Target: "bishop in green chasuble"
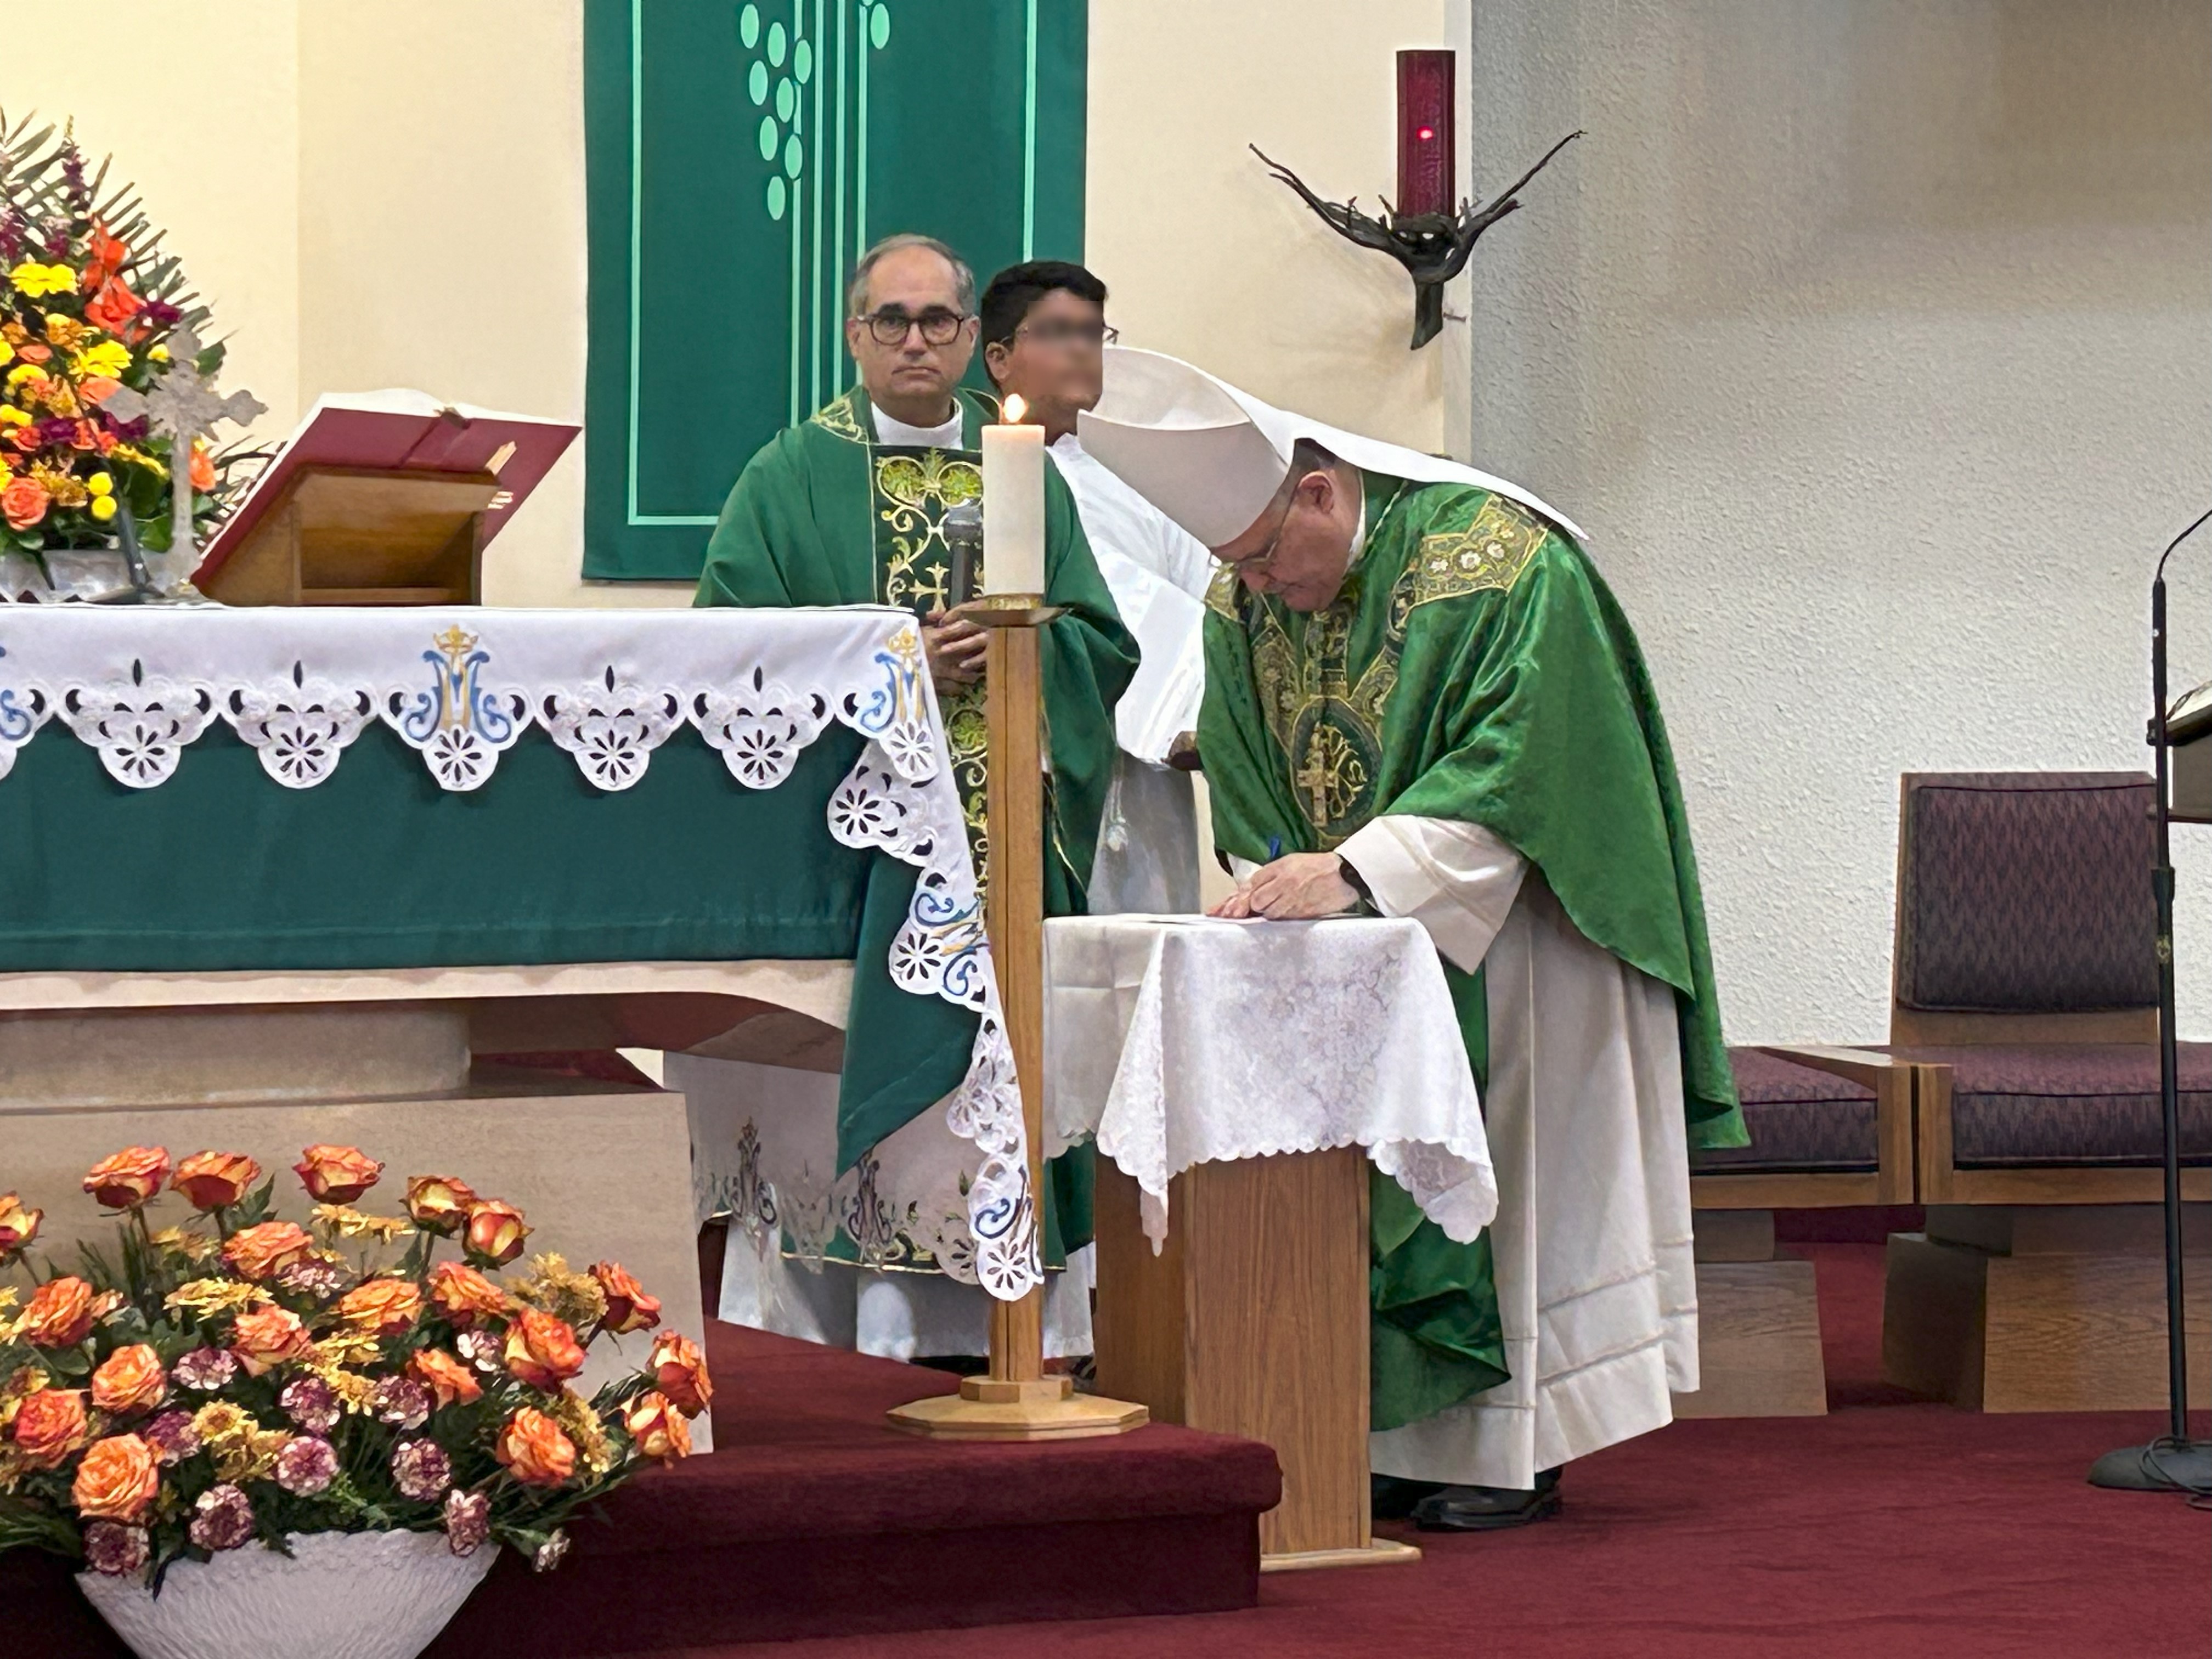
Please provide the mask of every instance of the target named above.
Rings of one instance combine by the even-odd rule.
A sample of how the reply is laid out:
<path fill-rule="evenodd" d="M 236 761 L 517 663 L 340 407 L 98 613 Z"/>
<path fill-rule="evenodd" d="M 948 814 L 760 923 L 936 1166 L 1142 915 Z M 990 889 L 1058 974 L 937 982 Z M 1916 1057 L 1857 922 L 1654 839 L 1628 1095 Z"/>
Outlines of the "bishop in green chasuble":
<path fill-rule="evenodd" d="M 950 555 L 941 529 L 949 510 L 982 499 L 980 427 L 999 414 L 991 398 L 963 390 L 954 393 L 958 441 L 925 444 L 880 441 L 881 422 L 865 389 L 857 388 L 772 440 L 741 473 L 710 541 L 696 604 L 759 607 L 886 604 L 927 617 L 949 603 Z M 1046 468 L 1046 599 L 1065 613 L 1043 629 L 1041 663 L 1048 741 L 1045 890 L 1048 915 L 1082 914 L 1115 751 L 1114 706 L 1134 672 L 1138 654 L 1093 561 L 1068 490 L 1050 467 Z M 985 816 L 987 744 L 983 683 L 939 688 L 939 701 L 981 887 L 988 880 L 990 853 Z M 793 1334 L 843 1339 L 901 1356 L 978 1351 L 981 1325 L 944 1313 L 941 1297 L 934 1311 L 902 1309 L 890 1318 L 890 1346 L 871 1341 L 866 1312 L 854 1338 L 848 1311 L 819 1324 L 802 1317 Z M 1050 1163 L 1043 1200 L 1044 1255 L 1053 1267 L 1091 1237 L 1091 1149 L 1083 1146 Z M 839 1170 L 850 1167 L 901 1127 L 867 1118 L 848 1090 L 839 1101 Z M 1058 1329 L 1073 1352 L 1088 1352 L 1088 1308 L 1073 1309 L 1077 1285 Z M 929 1300 L 926 1287 L 908 1285 L 912 1297 Z M 835 1254 L 851 1259 L 848 1240 Z M 822 1289 L 793 1281 L 801 1293 Z"/>
<path fill-rule="evenodd" d="M 1686 1147 L 1747 1143 L 1722 1039 L 1695 861 L 1673 760 L 1648 672 L 1627 620 L 1565 521 L 1500 480 L 1286 415 L 1170 359 L 1110 352 L 1104 399 L 1081 427 L 1086 449 L 1228 560 L 1208 596 L 1206 698 L 1198 736 L 1218 846 L 1243 878 L 1228 915 L 1320 915 L 1334 903 L 1279 904 L 1322 880 L 1425 926 L 1441 956 L 1484 1106 L 1500 1194 L 1498 1219 L 1473 1243 L 1453 1243 L 1392 1180 L 1371 1176 L 1372 1466 L 1380 1475 L 1443 1486 L 1511 1489 L 1515 1499 L 1487 1517 L 1538 1518 L 1558 1465 L 1670 1420 L 1669 1391 L 1696 1388 L 1695 1280 L 1691 1255 Z M 1301 587 L 1293 544 L 1316 545 L 1316 522 L 1339 526 L 1334 561 L 1317 586 Z M 1328 519 L 1296 520 L 1313 470 L 1329 478 Z"/>

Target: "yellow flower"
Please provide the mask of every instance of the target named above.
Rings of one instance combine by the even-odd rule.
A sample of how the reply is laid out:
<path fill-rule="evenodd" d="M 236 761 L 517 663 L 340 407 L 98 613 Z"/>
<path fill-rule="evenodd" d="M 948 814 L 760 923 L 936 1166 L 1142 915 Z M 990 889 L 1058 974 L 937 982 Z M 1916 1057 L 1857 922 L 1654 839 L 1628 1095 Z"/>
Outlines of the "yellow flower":
<path fill-rule="evenodd" d="M 90 516 L 96 521 L 105 523 L 115 519 L 118 509 L 112 495 L 96 495 L 90 501 L 88 509 Z"/>
<path fill-rule="evenodd" d="M 343 1205 L 323 1204 L 314 1206 L 313 1219 L 318 1226 L 327 1228 L 342 1236 L 352 1237 L 369 1237 L 385 1243 L 415 1232 L 412 1224 L 402 1218 L 369 1215 Z"/>
<path fill-rule="evenodd" d="M 116 340 L 100 342 L 74 355 L 71 365 L 73 372 L 81 379 L 89 376 L 101 376 L 119 379 L 131 367 L 131 354 L 127 347 Z"/>
<path fill-rule="evenodd" d="M 204 1315 L 220 1311 L 234 1311 L 258 1305 L 271 1298 L 258 1285 L 245 1282 L 217 1279 L 204 1279 L 190 1282 L 167 1296 L 164 1306 L 172 1309 L 187 1309 Z"/>
<path fill-rule="evenodd" d="M 217 1239 L 179 1227 L 171 1227 L 152 1235 L 150 1242 L 155 1247 L 180 1255 L 195 1262 L 204 1261 L 215 1255 L 221 1247 Z M 88 487 L 95 495 L 106 495 L 113 486 L 108 475 L 103 474 L 88 482 Z M 7 411 L 0 410 L 0 419 L 4 419 Z"/>
<path fill-rule="evenodd" d="M 40 365 L 22 362 L 9 372 L 5 384 L 11 392 L 27 380 L 44 379 L 46 371 Z"/>
<path fill-rule="evenodd" d="M 41 264 L 33 260 L 25 260 L 9 272 L 10 281 L 18 291 L 31 298 L 71 291 L 77 286 L 77 274 L 68 266 L 58 264 Z"/>
<path fill-rule="evenodd" d="M 170 358 L 170 354 L 166 345 L 155 345 L 150 349 L 148 354 L 149 359 L 155 362 L 167 362 Z"/>
<path fill-rule="evenodd" d="M 112 493 L 113 487 L 112 476 L 106 473 L 94 474 L 85 481 L 87 489 L 94 495 L 106 495 Z"/>
<path fill-rule="evenodd" d="M 60 313 L 53 313 L 46 317 L 44 331 L 47 343 L 64 349 L 73 349 L 88 336 L 96 335 L 98 331 L 75 319 Z"/>
<path fill-rule="evenodd" d="M 606 1305 L 605 1291 L 592 1276 L 572 1272 L 562 1255 L 548 1253 L 533 1257 L 529 1263 L 530 1273 L 510 1286 L 520 1299 L 580 1328 L 591 1325 L 605 1315 Z"/>
<path fill-rule="evenodd" d="M 48 492 L 55 506 L 64 508 L 78 507 L 86 504 L 90 496 L 84 485 L 67 466 L 41 461 L 32 467 L 32 475 Z"/>
<path fill-rule="evenodd" d="M 15 355 L 13 346 L 0 340 L 0 364 L 4 364 L 14 361 Z"/>
<path fill-rule="evenodd" d="M 568 1433 L 577 1449 L 579 1461 L 594 1479 L 611 1468 L 615 1461 L 615 1450 L 597 1414 L 582 1397 L 564 1387 L 548 1413 Z"/>
<path fill-rule="evenodd" d="M 380 1354 L 380 1338 L 370 1329 L 332 1332 L 319 1340 L 308 1364 L 313 1370 L 325 1365 L 335 1370 L 344 1365 L 369 1363 Z"/>
<path fill-rule="evenodd" d="M 160 480 L 168 477 L 168 470 L 165 463 L 155 456 L 131 444 L 118 443 L 109 453 L 109 459 L 131 464 L 152 473 Z M 0 418 L 4 418 L 9 411 L 0 409 Z"/>
<path fill-rule="evenodd" d="M 33 418 L 27 410 L 10 405 L 0 407 L 0 424 L 10 426 L 21 426 L 29 424 Z"/>

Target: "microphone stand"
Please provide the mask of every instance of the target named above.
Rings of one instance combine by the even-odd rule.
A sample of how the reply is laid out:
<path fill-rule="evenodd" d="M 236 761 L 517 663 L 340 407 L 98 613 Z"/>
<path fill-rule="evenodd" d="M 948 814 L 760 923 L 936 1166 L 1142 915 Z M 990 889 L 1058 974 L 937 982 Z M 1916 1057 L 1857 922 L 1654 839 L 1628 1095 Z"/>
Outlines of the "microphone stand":
<path fill-rule="evenodd" d="M 2168 1433 L 2144 1445 L 2119 1449 L 2098 1458 L 2088 1475 L 2090 1485 L 2113 1489 L 2212 1493 L 2212 1442 L 2193 1443 L 2189 1437 L 2186 1328 L 2185 1320 L 2175 967 L 2172 951 L 2174 878 L 2170 848 L 2171 789 L 2168 719 L 2166 563 L 2173 550 L 2212 516 L 2209 511 L 2173 539 L 2158 562 L 2151 592 L 2153 710 L 2149 727 L 2155 772 L 2155 848 L 2153 878 L 2156 915 L 2161 1113 L 2163 1137 L 2163 1194 L 2169 1387 Z"/>

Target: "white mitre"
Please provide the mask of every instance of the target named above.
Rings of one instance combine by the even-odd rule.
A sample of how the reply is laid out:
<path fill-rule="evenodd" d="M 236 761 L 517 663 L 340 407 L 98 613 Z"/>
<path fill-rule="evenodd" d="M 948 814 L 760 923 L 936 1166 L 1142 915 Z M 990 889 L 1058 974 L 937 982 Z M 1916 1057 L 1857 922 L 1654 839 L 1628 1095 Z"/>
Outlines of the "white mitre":
<path fill-rule="evenodd" d="M 1424 483 L 1462 483 L 1515 499 L 1581 541 L 1583 532 L 1570 520 L 1527 490 L 1474 468 L 1345 431 L 1276 408 L 1180 360 L 1142 349 L 1115 347 L 1106 349 L 1103 396 L 1096 408 L 1079 414 L 1079 436 L 1084 450 L 1208 548 L 1221 548 L 1250 528 L 1272 503 L 1287 473 L 1297 441 L 1308 438 L 1359 470 Z"/>

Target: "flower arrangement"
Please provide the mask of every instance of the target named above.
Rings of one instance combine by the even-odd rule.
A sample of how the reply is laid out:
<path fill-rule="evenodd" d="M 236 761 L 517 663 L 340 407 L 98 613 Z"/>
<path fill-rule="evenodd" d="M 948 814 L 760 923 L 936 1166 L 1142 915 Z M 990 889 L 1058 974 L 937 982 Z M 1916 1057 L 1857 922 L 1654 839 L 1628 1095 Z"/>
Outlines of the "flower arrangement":
<path fill-rule="evenodd" d="M 712 1384 L 697 1345 L 658 1326 L 659 1305 L 617 1263 L 574 1273 L 559 1255 L 540 1255 L 516 1267 L 531 1230 L 520 1211 L 445 1175 L 409 1179 L 401 1216 L 368 1214 L 353 1205 L 381 1179 L 383 1166 L 352 1146 L 307 1148 L 295 1171 L 314 1204 L 309 1226 L 271 1217 L 273 1185 L 246 1155 L 203 1151 L 173 1165 L 165 1148 L 128 1147 L 85 1176 L 84 1190 L 122 1218 L 119 1261 L 88 1249 L 81 1273 L 28 1272 L 29 1291 L 0 1285 L 0 1548 L 33 1545 L 81 1559 L 94 1572 L 158 1583 L 170 1564 L 306 1532 L 441 1531 L 456 1555 L 501 1540 L 545 1571 L 566 1552 L 565 1518 L 649 1462 L 672 1463 L 690 1452 L 688 1421 L 708 1407 Z M 594 1340 L 635 1335 L 651 1342 L 645 1367 L 585 1398 L 570 1387 Z M 0 1261 L 24 1268 L 44 1213 L 0 1194 Z M 186 1224 L 155 1230 L 147 1214 L 166 1188 L 197 1212 Z"/>
<path fill-rule="evenodd" d="M 168 370 L 172 339 L 196 342 L 210 315 L 188 289 L 177 256 L 160 251 L 162 236 L 147 220 L 134 186 L 107 184 L 112 159 L 91 172 L 71 133 L 0 117 L 0 550 L 27 554 L 52 581 L 49 552 L 113 545 L 126 513 L 145 551 L 161 552 L 172 545 L 176 440 L 140 412 L 126 419 L 103 406 L 119 391 L 151 391 Z M 218 520 L 245 477 L 240 467 L 265 458 L 237 444 L 217 454 L 198 439 L 182 459 L 195 522 Z M 191 367 L 203 376 L 220 369 L 227 348 L 220 343 L 197 349 Z"/>

